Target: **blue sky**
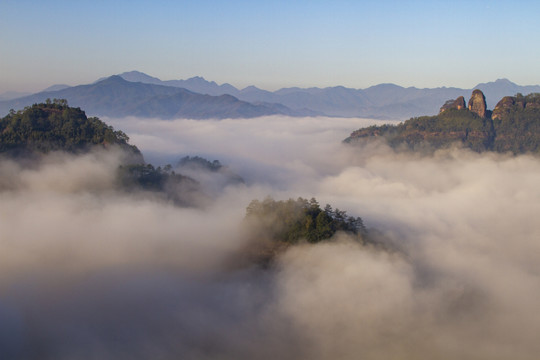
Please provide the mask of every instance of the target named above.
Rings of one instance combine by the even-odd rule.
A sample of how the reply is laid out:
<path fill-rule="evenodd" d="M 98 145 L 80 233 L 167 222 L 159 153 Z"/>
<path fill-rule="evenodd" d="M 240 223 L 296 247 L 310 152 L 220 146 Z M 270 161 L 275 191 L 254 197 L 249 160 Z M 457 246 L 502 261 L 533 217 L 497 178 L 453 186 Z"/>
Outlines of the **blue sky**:
<path fill-rule="evenodd" d="M 404 86 L 428 87 L 451 86 L 470 88 L 478 83 L 507 78 L 521 85 L 540 84 L 540 1 L 483 1 L 479 0 L 429 1 L 204 1 L 44 1 L 2 0 L 0 4 L 0 91 L 37 91 L 53 84 L 64 83 L 71 85 L 94 82 L 97 78 L 127 71 L 138 70 L 165 80 L 201 76 L 219 83 L 227 82 L 238 87 L 253 85 L 270 90 L 292 86 L 309 87 L 342 85 L 355 88 L 364 88 L 380 83 L 393 83 Z"/>

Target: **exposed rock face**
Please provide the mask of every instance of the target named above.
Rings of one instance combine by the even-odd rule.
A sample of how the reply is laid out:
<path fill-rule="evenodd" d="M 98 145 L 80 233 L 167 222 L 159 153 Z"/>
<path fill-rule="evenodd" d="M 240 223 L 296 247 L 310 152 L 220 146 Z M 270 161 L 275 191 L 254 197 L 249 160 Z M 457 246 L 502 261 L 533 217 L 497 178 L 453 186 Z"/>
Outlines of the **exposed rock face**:
<path fill-rule="evenodd" d="M 494 120 L 499 118 L 510 111 L 513 106 L 516 105 L 516 98 L 511 96 L 505 96 L 498 102 L 492 113 L 492 119 Z M 524 104 L 521 104 L 522 109 L 524 106 Z"/>
<path fill-rule="evenodd" d="M 349 138 L 345 139 L 345 143 L 360 144 L 375 138 L 384 141 L 393 148 L 399 151 L 405 151 L 410 150 L 429 153 L 437 149 L 447 148 L 456 144 L 477 152 L 492 151 L 503 153 L 523 154 L 528 153 L 540 155 L 540 93 L 532 93 L 525 96 L 519 93 L 514 96 L 506 96 L 499 101 L 493 111 L 486 110 L 485 99 L 481 91 L 475 90 L 469 102 L 469 111 L 446 111 L 450 109 L 457 108 L 459 99 L 447 101 L 438 116 L 428 116 L 410 119 L 402 123 L 395 125 L 372 126 L 354 131 Z"/>
<path fill-rule="evenodd" d="M 525 96 L 518 94 L 515 96 L 506 96 L 501 99 L 497 104 L 492 113 L 492 118 L 493 120 L 505 118 L 509 114 L 513 111 L 533 111 L 533 109 L 540 109 L 540 101 L 536 95 L 532 94 Z"/>
<path fill-rule="evenodd" d="M 440 113 L 450 109 L 455 109 L 460 110 L 466 108 L 466 104 L 463 96 L 461 96 L 454 100 L 450 100 L 446 101 L 444 105 L 440 108 Z"/>
<path fill-rule="evenodd" d="M 486 116 L 486 102 L 485 97 L 481 90 L 475 89 L 472 94 L 468 104 L 468 108 L 471 112 L 475 113 L 481 117 L 481 118 L 485 118 Z"/>

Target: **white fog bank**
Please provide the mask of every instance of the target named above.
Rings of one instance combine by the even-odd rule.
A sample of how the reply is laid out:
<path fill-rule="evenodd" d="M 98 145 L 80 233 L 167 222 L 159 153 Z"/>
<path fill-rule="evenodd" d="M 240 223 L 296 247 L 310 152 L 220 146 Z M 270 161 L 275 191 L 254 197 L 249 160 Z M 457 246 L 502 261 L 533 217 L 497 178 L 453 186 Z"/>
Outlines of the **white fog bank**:
<path fill-rule="evenodd" d="M 539 349 L 540 250 L 540 158 L 477 153 L 456 149 L 441 151 L 430 157 L 397 154 L 382 145 L 358 148 L 340 144 L 351 132 L 376 120 L 319 118 L 305 119 L 270 117 L 261 119 L 211 121 L 135 119 L 106 119 L 117 128 L 124 130 L 155 166 L 174 162 L 185 155 L 198 155 L 219 160 L 245 179 L 247 183 L 227 186 L 206 209 L 180 208 L 156 198 L 141 197 L 116 191 L 110 174 L 117 164 L 116 155 L 98 153 L 80 157 L 52 156 L 40 168 L 26 169 L 3 159 L 0 164 L 0 351 L 9 359 L 381 359 L 537 359 Z M 270 195 L 277 199 L 312 197 L 363 218 L 367 227 L 381 232 L 397 249 L 389 252 L 361 246 L 341 235 L 330 243 L 293 247 L 280 256 L 274 268 L 232 267 L 227 262 L 243 245 L 241 224 L 248 201 Z"/>

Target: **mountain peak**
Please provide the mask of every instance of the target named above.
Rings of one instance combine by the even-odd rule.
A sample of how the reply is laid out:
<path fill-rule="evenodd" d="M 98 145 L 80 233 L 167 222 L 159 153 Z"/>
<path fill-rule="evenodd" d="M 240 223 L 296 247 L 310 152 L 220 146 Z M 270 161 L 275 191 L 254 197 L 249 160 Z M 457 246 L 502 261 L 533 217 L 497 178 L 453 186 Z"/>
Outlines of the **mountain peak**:
<path fill-rule="evenodd" d="M 504 78 L 500 78 L 495 81 L 496 84 L 503 84 L 512 85 L 516 85 L 516 84 L 509 80 L 510 79 Z"/>
<path fill-rule="evenodd" d="M 393 83 L 382 83 L 380 84 L 374 85 L 368 88 L 369 89 L 403 89 L 403 87 L 399 85 L 397 85 Z"/>
<path fill-rule="evenodd" d="M 105 82 L 103 81 L 112 82 L 122 82 L 122 83 L 126 81 L 122 76 L 118 75 L 113 75 L 111 76 L 106 78 L 101 81 Z"/>
<path fill-rule="evenodd" d="M 260 90 L 260 89 L 253 85 L 249 85 L 251 86 L 248 86 L 242 89 L 242 91 L 249 91 L 256 90 Z"/>
<path fill-rule="evenodd" d="M 475 113 L 482 118 L 486 118 L 486 112 L 487 108 L 486 101 L 485 97 L 482 91 L 478 89 L 475 89 L 472 93 L 471 97 L 469 101 L 468 106 L 469 111 Z"/>
<path fill-rule="evenodd" d="M 184 80 L 184 84 L 188 85 L 190 84 L 204 86 L 209 86 L 207 85 L 215 86 L 219 86 L 213 81 L 207 81 L 204 77 L 198 76 L 194 76 L 196 77 L 192 77 L 186 80 Z"/>
<path fill-rule="evenodd" d="M 150 76 L 146 74 L 137 70 L 133 70 L 131 71 L 125 72 L 119 75 L 122 75 L 120 76 L 125 75 L 137 75 Z"/>
<path fill-rule="evenodd" d="M 146 83 L 157 84 L 162 83 L 160 79 L 146 74 L 136 70 L 132 70 L 134 71 L 124 72 L 124 73 L 117 75 L 127 81 L 134 82 L 141 82 Z"/>
<path fill-rule="evenodd" d="M 497 86 L 510 87 L 514 87 L 519 86 L 506 78 L 500 78 L 494 81 L 483 83 L 478 84 L 475 88 L 481 87 L 492 86 Z"/>

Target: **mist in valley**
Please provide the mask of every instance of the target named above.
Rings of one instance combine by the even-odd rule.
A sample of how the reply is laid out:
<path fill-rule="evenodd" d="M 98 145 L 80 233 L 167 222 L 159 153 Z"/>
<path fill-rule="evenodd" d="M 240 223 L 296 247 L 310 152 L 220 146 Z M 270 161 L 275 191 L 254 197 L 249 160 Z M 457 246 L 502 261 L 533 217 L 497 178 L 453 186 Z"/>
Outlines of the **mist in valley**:
<path fill-rule="evenodd" d="M 438 151 L 429 156 L 397 153 L 379 142 L 356 148 L 341 143 L 353 130 L 379 122 L 365 119 L 263 117 L 254 119 L 213 121 L 138 119 L 103 119 L 128 135 L 153 165 L 175 164 L 181 157 L 199 155 L 211 161 L 216 159 L 246 181 L 235 183 L 218 182 L 206 173 L 190 174 L 206 188 L 203 207 L 180 207 L 157 196 L 119 191 L 113 178 L 122 154 L 114 152 L 95 152 L 77 157 L 57 153 L 47 156 L 39 166 L 26 167 L 4 158 L 0 162 L 0 351 L 2 359 L 308 359 L 509 359 L 535 359 L 540 350 L 536 337 L 540 330 L 537 300 L 540 295 L 540 265 L 538 261 L 540 229 L 536 216 L 540 211 L 540 161 L 534 157 L 476 153 L 456 148 Z M 271 268 L 233 263 L 248 239 L 242 224 L 248 202 L 268 196 L 278 199 L 315 197 L 321 205 L 328 204 L 362 218 L 371 233 L 380 233 L 387 243 L 387 250 L 358 244 L 342 233 L 330 242 L 293 246 L 279 256 Z"/>

